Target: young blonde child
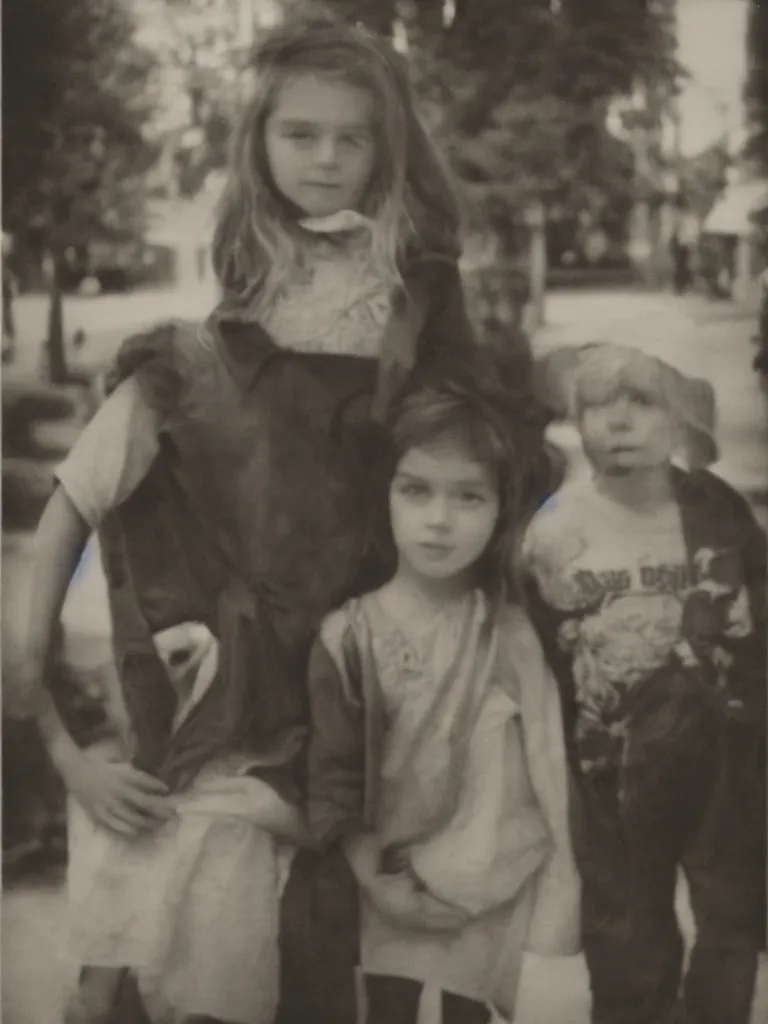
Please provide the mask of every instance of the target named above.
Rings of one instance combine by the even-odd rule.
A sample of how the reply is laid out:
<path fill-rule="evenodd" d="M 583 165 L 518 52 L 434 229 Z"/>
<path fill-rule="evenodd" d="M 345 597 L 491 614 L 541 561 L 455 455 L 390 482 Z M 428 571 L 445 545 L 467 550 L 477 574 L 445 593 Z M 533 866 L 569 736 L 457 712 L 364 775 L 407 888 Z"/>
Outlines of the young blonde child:
<path fill-rule="evenodd" d="M 329 609 L 384 577 L 388 543 L 375 512 L 379 489 L 375 423 L 400 377 L 446 352 L 473 348 L 457 267 L 457 203 L 448 177 L 416 114 L 405 63 L 386 41 L 324 17 L 288 23 L 264 40 L 255 56 L 256 92 L 237 132 L 212 255 L 224 298 L 204 328 L 170 323 L 126 342 L 117 359 L 113 390 L 58 471 L 59 485 L 41 521 L 27 661 L 43 734 L 72 797 L 101 838 L 99 863 L 88 860 L 87 889 L 78 888 L 72 917 L 83 974 L 70 1019 L 108 1020 L 127 970 L 137 979 L 145 1011 L 158 1020 L 210 1019 L 236 1024 L 272 1024 L 278 998 L 277 901 L 295 844 L 302 841 L 297 759 L 306 731 L 305 668 L 314 630 Z M 114 645 L 132 731 L 132 764 L 103 763 L 75 747 L 41 682 L 52 633 L 79 554 L 92 530 L 99 533 L 114 628 Z M 196 622 L 213 640 L 178 691 L 160 642 L 170 629 Z M 73 872 L 77 871 L 81 849 L 72 848 Z"/>
<path fill-rule="evenodd" d="M 574 846 L 583 884 L 583 938 L 593 997 L 592 1019 L 601 1024 L 672 1024 L 684 1018 L 687 1024 L 748 1024 L 759 952 L 765 941 L 766 822 L 766 538 L 745 501 L 706 467 L 716 459 L 712 392 L 661 361 L 631 348 L 595 343 L 575 355 L 569 383 L 572 411 L 592 474 L 570 480 L 534 517 L 525 543 L 533 589 L 530 608 L 561 687 L 578 798 L 574 802 Z M 676 881 L 681 867 L 687 877 L 696 931 L 681 1002 L 683 944 L 675 910 Z"/>
<path fill-rule="evenodd" d="M 509 576 L 514 540 L 531 497 L 529 471 L 542 456 L 542 435 L 500 383 L 468 371 L 413 381 L 395 404 L 390 423 L 394 454 L 388 502 L 398 567 L 385 585 L 350 601 L 325 619 L 310 662 L 311 729 L 308 752 L 308 814 L 313 833 L 322 850 L 341 847 L 361 892 L 358 964 L 364 1024 L 481 1024 L 513 1018 L 524 949 L 552 955 L 577 952 L 578 890 L 568 835 L 566 765 L 558 690 Z"/>

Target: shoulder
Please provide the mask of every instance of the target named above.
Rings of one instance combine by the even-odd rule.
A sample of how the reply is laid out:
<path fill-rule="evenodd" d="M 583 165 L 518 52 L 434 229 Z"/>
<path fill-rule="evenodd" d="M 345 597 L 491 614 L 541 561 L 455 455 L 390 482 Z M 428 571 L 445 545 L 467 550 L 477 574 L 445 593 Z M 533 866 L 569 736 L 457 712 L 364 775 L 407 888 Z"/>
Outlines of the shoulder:
<path fill-rule="evenodd" d="M 321 624 L 318 635 L 318 640 L 334 660 L 348 662 L 358 651 L 367 630 L 367 619 L 365 615 L 363 598 L 353 598 L 340 607 L 326 615 Z"/>
<path fill-rule="evenodd" d="M 741 525 L 754 524 L 754 516 L 747 500 L 729 484 L 715 473 L 705 469 L 685 471 L 679 469 L 674 472 L 679 499 L 707 511 L 708 515 L 724 517 Z"/>
<path fill-rule="evenodd" d="M 518 604 L 507 604 L 498 610 L 496 620 L 499 639 L 505 647 L 512 646 L 518 650 L 525 650 L 536 653 L 541 650 L 537 634 L 524 608 Z"/>
<path fill-rule="evenodd" d="M 330 654 L 337 653 L 341 651 L 351 625 L 351 601 L 330 613 L 322 621 L 318 636 L 319 640 Z"/>
<path fill-rule="evenodd" d="M 174 406 L 185 379 L 189 377 L 195 365 L 212 357 L 212 349 L 207 345 L 200 325 L 180 320 L 172 320 L 158 325 L 129 337 L 121 344 L 107 378 L 107 391 L 113 391 L 121 381 L 134 378 L 146 402 L 155 409 L 166 411 Z"/>
<path fill-rule="evenodd" d="M 549 691 L 555 692 L 557 688 L 556 682 L 546 659 L 540 638 L 524 608 L 519 605 L 507 605 L 497 613 L 497 632 L 499 647 L 500 663 L 509 674 L 517 678 L 519 692 L 522 698 L 532 690 L 538 691 L 542 697 Z"/>
<path fill-rule="evenodd" d="M 527 529 L 525 544 L 527 549 L 543 546 L 548 547 L 563 536 L 564 531 L 573 532 L 592 507 L 592 494 L 589 484 L 579 478 L 565 483 L 546 500 L 532 517 Z"/>
<path fill-rule="evenodd" d="M 324 675 L 333 679 L 333 689 L 343 693 L 345 700 L 353 705 L 359 706 L 362 700 L 363 652 L 365 637 L 362 631 L 365 627 L 359 599 L 353 599 L 324 618 L 319 631 L 313 654 L 315 671 L 309 674 L 315 679 L 315 688 Z"/>
<path fill-rule="evenodd" d="M 461 278 L 457 256 L 448 252 L 412 248 L 406 254 L 402 262 L 401 270 L 406 292 L 413 296 L 420 292 L 426 294 L 431 301 L 438 303 L 451 297 L 455 297 L 456 289 L 461 287 Z"/>

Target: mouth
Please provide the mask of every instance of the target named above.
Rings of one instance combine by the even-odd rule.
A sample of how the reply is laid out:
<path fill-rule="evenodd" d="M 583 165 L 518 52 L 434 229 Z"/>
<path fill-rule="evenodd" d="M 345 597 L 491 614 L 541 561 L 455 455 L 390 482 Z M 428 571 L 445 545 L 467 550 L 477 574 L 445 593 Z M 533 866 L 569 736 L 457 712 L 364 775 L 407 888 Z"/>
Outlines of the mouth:
<path fill-rule="evenodd" d="M 304 182 L 305 187 L 314 188 L 331 191 L 337 190 L 341 187 L 338 183 L 334 183 L 314 181 Z"/>
<path fill-rule="evenodd" d="M 419 545 L 419 547 L 426 555 L 437 558 L 446 556 L 452 553 L 453 547 L 447 544 L 435 542 L 424 542 Z"/>

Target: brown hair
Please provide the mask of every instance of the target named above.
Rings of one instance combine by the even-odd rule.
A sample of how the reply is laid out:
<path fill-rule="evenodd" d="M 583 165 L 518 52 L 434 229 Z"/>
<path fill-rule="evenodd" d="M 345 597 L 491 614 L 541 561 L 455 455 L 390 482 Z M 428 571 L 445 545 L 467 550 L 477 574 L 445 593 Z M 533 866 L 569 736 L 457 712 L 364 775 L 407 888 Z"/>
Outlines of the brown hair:
<path fill-rule="evenodd" d="M 518 578 L 520 543 L 530 517 L 545 497 L 552 466 L 543 438 L 548 417 L 526 384 L 509 380 L 507 362 L 491 349 L 478 349 L 468 362 L 433 367 L 410 381 L 395 398 L 389 412 L 388 430 L 391 446 L 391 471 L 408 451 L 443 436 L 459 441 L 490 471 L 498 487 L 499 513 L 493 536 L 478 564 L 478 583 L 496 605 L 522 596 Z"/>

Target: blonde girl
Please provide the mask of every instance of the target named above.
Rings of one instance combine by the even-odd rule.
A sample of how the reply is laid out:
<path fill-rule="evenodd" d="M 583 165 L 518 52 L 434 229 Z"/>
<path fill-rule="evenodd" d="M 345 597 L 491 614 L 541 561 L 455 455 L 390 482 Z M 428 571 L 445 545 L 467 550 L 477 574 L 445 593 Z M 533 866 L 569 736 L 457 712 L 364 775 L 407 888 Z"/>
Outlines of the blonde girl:
<path fill-rule="evenodd" d="M 314 628 L 333 606 L 384 577 L 388 549 L 376 509 L 380 487 L 375 423 L 396 383 L 414 366 L 473 348 L 457 268 L 457 202 L 448 176 L 416 114 L 405 63 L 385 40 L 324 17 L 285 23 L 263 42 L 254 57 L 256 91 L 237 131 L 213 249 L 223 300 L 204 326 L 170 323 L 128 341 L 118 354 L 112 392 L 58 471 L 58 487 L 41 520 L 28 650 L 29 686 L 51 754 L 86 822 L 87 871 L 78 844 L 71 851 L 74 885 L 72 917 L 83 977 L 70 1019 L 108 1020 L 128 972 L 152 1020 L 271 1024 L 278 1001 L 278 899 L 297 845 L 304 839 L 297 760 L 306 733 L 305 668 Z M 51 636 L 79 554 L 92 530 L 99 534 L 114 626 L 114 645 L 130 723 L 131 763 L 103 763 L 75 746 L 42 683 Z M 200 652 L 165 648 L 177 626 L 201 640 Z"/>

